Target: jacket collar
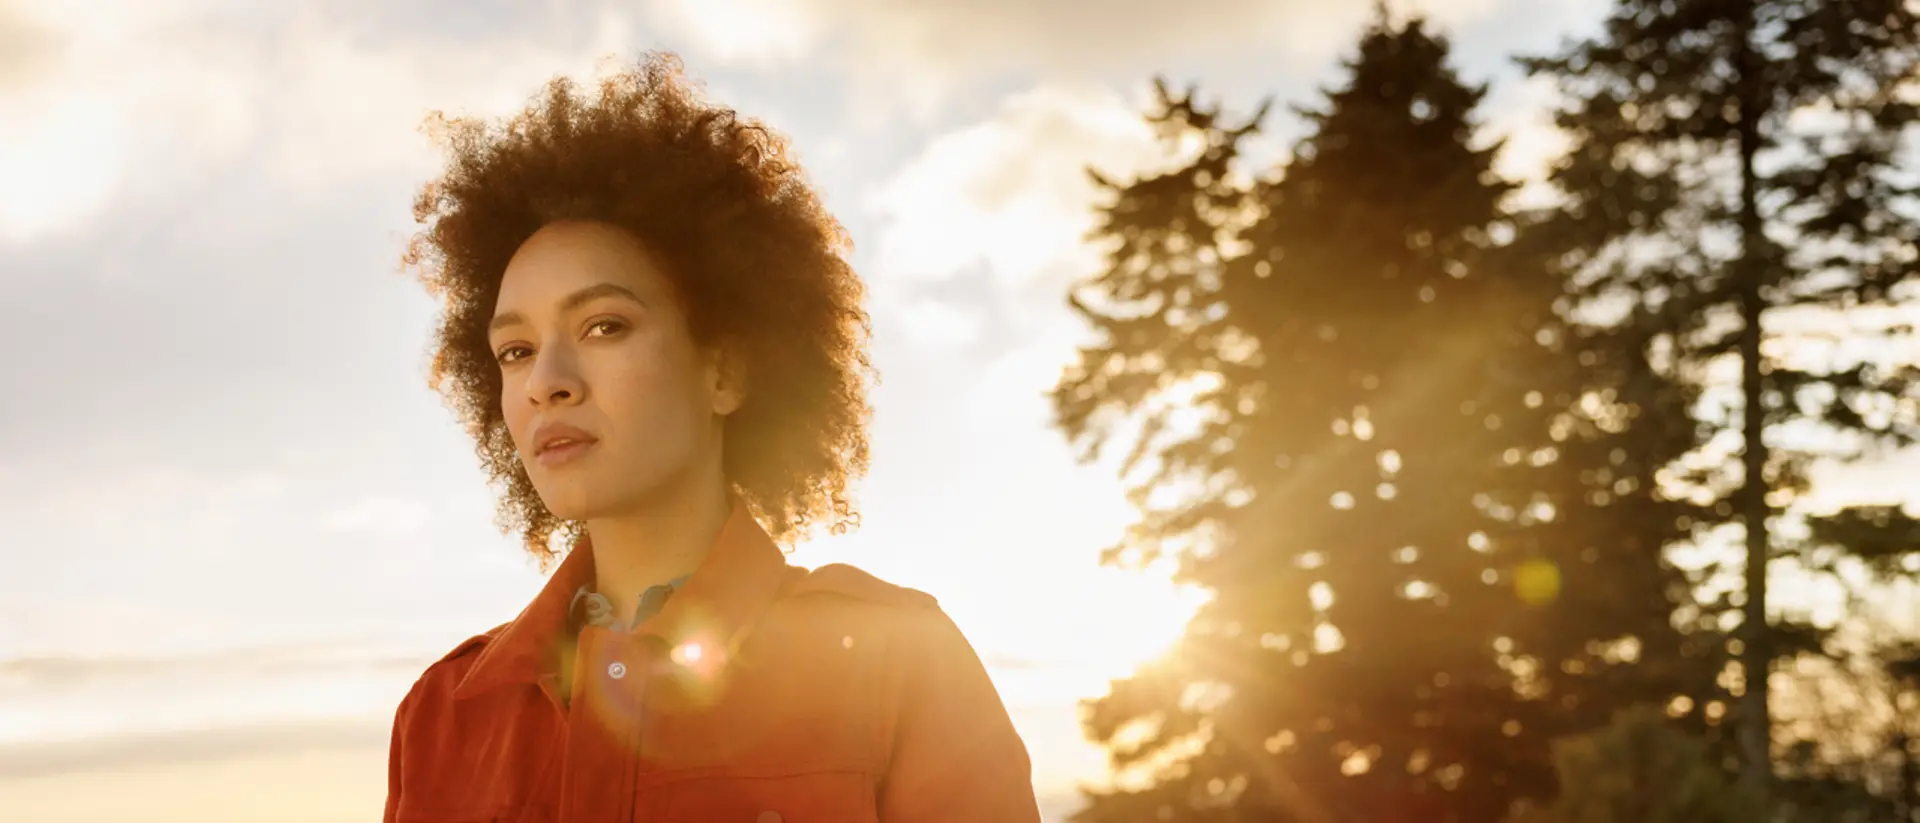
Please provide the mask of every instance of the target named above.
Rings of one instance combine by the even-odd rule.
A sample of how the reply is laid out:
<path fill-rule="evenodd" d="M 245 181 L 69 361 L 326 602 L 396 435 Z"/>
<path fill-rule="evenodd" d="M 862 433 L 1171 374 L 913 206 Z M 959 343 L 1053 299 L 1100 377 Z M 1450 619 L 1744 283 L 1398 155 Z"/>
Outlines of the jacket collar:
<path fill-rule="evenodd" d="M 735 496 L 729 516 L 714 545 L 696 569 L 658 613 L 633 630 L 636 635 L 659 637 L 672 649 L 699 647 L 703 656 L 717 651 L 730 658 L 784 587 L 805 570 L 787 565 L 785 555 L 753 518 L 744 500 Z M 571 604 L 580 587 L 593 584 L 595 573 L 590 537 L 583 535 L 530 604 L 512 621 L 496 631 L 455 689 L 456 700 L 506 685 L 525 684 L 550 689 L 560 681 L 564 647 L 572 641 Z"/>

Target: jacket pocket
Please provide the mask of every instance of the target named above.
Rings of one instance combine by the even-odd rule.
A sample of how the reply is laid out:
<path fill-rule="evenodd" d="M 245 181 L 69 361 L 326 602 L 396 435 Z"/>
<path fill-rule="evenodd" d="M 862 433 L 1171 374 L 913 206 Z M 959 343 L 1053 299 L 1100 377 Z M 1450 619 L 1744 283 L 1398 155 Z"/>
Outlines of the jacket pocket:
<path fill-rule="evenodd" d="M 724 775 L 675 780 L 658 786 L 661 817 L 668 823 L 877 823 L 875 792 L 871 776 L 860 771 L 815 771 L 787 774 L 759 776 Z"/>

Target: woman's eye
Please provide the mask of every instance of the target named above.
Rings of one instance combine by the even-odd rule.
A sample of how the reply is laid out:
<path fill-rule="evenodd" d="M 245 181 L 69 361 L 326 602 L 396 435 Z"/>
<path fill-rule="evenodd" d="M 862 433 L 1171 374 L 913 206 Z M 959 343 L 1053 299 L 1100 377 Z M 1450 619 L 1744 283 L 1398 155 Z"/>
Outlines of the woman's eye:
<path fill-rule="evenodd" d="M 622 321 L 609 319 L 595 322 L 588 327 L 588 336 L 606 336 L 615 334 L 627 328 Z"/>
<path fill-rule="evenodd" d="M 513 362 L 531 354 L 530 350 L 523 346 L 513 346 L 502 350 L 496 354 L 496 358 L 501 364 L 505 364 Z"/>

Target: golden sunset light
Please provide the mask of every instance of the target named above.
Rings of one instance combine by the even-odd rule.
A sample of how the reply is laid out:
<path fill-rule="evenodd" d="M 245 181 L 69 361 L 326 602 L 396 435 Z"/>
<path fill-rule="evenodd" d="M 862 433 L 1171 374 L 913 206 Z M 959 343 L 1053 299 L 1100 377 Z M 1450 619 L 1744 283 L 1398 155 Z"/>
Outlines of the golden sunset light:
<path fill-rule="evenodd" d="M 1915 823 L 1920 806 L 1920 522 L 1910 514 L 1920 428 L 1920 140 L 1920 11 L 1908 0 L 1490 0 L 888 3 L 877 0 L 586 0 L 494 5 L 422 0 L 0 0 L 0 346 L 0 823 L 622 820 L 1407 823 Z"/>

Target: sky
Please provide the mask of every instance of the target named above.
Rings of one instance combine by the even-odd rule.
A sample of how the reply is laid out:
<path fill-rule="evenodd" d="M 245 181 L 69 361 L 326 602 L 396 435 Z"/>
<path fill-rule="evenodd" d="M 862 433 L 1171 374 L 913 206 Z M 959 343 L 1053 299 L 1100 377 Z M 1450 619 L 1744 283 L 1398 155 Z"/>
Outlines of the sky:
<path fill-rule="evenodd" d="M 1370 4 L 1274 0 L 1058 2 L 891 3 L 880 0 L 440 1 L 0 0 L 0 499 L 0 805 L 14 821 L 361 821 L 376 815 L 385 790 L 385 743 L 393 706 L 422 669 L 460 640 L 510 619 L 541 585 L 539 572 L 492 520 L 492 500 L 470 445 L 424 380 L 434 303 L 398 266 L 416 192 L 440 159 L 419 127 L 427 114 L 509 116 L 555 74 L 590 80 L 598 68 L 656 48 L 678 52 L 712 97 L 783 132 L 853 239 L 875 326 L 874 467 L 858 489 L 861 530 L 797 547 L 795 563 L 847 562 L 936 596 L 982 653 L 1035 759 L 1035 787 L 1051 820 L 1076 805 L 1075 785 L 1101 777 L 1104 755 L 1080 738 L 1074 705 L 1173 642 L 1200 595 L 1175 589 L 1160 570 L 1102 569 L 1097 558 L 1132 518 L 1110 465 L 1082 465 L 1050 422 L 1045 393 L 1086 334 L 1065 307 L 1066 287 L 1098 263 L 1079 240 L 1093 219 L 1088 165 L 1124 175 L 1160 157 L 1139 114 L 1158 74 L 1247 112 L 1269 94 L 1284 104 L 1310 102 L 1370 14 Z M 1482 113 L 1490 136 L 1509 136 L 1502 170 L 1534 175 L 1558 144 L 1539 116 L 1544 90 L 1519 78 L 1508 56 L 1545 50 L 1599 18 L 1601 0 L 1428 0 L 1390 5 L 1426 12 L 1454 37 L 1461 73 L 1493 87 Z M 1299 128 L 1280 105 L 1255 150 L 1277 157 Z"/>

